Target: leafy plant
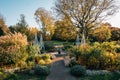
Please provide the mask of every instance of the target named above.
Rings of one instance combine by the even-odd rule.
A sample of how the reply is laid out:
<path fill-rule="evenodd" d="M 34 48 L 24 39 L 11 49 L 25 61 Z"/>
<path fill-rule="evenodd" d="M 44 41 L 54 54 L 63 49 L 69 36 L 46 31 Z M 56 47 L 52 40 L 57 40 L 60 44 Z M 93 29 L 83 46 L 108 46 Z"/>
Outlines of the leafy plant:
<path fill-rule="evenodd" d="M 15 64 L 19 61 L 21 60 L 25 61 L 27 59 L 27 55 L 26 48 L 28 43 L 27 42 L 27 37 L 24 35 L 20 33 L 16 33 L 14 34 L 10 34 L 5 36 L 1 36 L 0 39 L 0 58 L 1 56 L 0 61 L 0 65 L 4 65 Z"/>
<path fill-rule="evenodd" d="M 75 77 L 80 77 L 85 75 L 86 74 L 86 70 L 83 66 L 79 65 L 75 65 L 77 66 L 73 66 L 70 71 L 72 75 L 77 76 Z"/>
<path fill-rule="evenodd" d="M 35 70 L 35 74 L 40 75 L 46 76 L 49 75 L 50 71 L 48 67 L 46 66 L 38 66 L 40 67 L 36 67 Z"/>

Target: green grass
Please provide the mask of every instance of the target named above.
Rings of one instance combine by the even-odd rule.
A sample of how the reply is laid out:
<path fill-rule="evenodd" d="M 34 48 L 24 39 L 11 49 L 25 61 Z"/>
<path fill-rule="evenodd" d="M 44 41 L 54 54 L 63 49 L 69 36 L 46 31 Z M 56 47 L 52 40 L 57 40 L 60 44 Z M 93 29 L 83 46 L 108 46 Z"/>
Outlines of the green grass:
<path fill-rule="evenodd" d="M 67 44 L 73 45 L 74 42 L 61 41 L 54 40 L 52 41 L 44 41 L 47 42 L 51 42 L 55 45 L 60 44 L 58 45 L 62 45 L 66 43 Z"/>

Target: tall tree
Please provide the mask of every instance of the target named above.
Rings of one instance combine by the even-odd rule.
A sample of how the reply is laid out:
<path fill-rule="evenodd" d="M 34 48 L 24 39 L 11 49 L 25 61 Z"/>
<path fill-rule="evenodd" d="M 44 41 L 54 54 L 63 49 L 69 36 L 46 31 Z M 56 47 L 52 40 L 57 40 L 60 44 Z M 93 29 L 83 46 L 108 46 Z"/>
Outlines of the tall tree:
<path fill-rule="evenodd" d="M 50 40 L 52 37 L 54 33 L 55 28 L 54 23 L 54 18 L 52 16 L 51 12 L 46 10 L 43 8 L 38 8 L 35 12 L 36 21 L 40 24 L 40 27 L 46 40 Z"/>
<path fill-rule="evenodd" d="M 6 25 L 4 19 L 2 15 L 0 13 L 0 36 L 4 35 L 9 33 L 9 30 Z"/>
<path fill-rule="evenodd" d="M 111 38 L 110 40 L 113 41 L 120 41 L 120 28 L 114 27 L 110 27 L 111 31 L 111 35 L 112 33 Z"/>
<path fill-rule="evenodd" d="M 12 26 L 9 27 L 9 28 L 12 33 L 17 32 L 21 32 L 19 33 L 26 34 L 28 31 L 28 25 L 25 19 L 25 15 L 23 14 L 20 15 L 20 20 L 19 21 L 16 25 Z"/>
<path fill-rule="evenodd" d="M 107 23 L 104 23 L 99 26 L 101 27 L 97 27 L 93 32 L 94 33 L 92 33 L 95 39 L 100 42 L 108 41 L 111 37 L 111 30 L 110 29 L 111 25 Z"/>
<path fill-rule="evenodd" d="M 86 39 L 88 35 L 90 30 L 95 27 L 96 27 L 97 23 L 98 24 L 109 16 L 115 14 L 118 9 L 116 5 L 115 6 L 115 1 L 113 0 L 57 0 L 55 4 L 54 10 L 55 8 L 55 10 L 58 14 L 59 15 L 63 16 L 61 17 L 65 16 L 69 18 L 70 16 L 70 20 L 72 24 L 81 29 L 81 32 L 85 32 L 84 33 L 86 37 Z"/>
<path fill-rule="evenodd" d="M 65 18 L 61 20 L 55 22 L 56 29 L 55 30 L 54 39 L 63 40 L 69 41 L 70 40 L 75 40 L 76 36 L 76 28 L 71 24 L 67 18 Z"/>

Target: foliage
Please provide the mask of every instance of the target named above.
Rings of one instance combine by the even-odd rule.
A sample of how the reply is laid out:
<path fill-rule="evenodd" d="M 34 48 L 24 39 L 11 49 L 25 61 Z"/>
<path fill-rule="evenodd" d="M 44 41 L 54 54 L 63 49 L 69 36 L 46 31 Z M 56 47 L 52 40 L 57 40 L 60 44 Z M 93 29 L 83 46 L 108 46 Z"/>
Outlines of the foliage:
<path fill-rule="evenodd" d="M 50 74 L 50 71 L 48 67 L 46 66 L 38 66 L 40 67 L 36 67 L 35 70 L 35 74 L 40 75 L 46 76 Z"/>
<path fill-rule="evenodd" d="M 35 57 L 35 62 L 38 64 L 43 65 L 47 65 L 51 64 L 51 58 L 50 54 L 41 54 L 36 56 Z"/>
<path fill-rule="evenodd" d="M 120 53 L 119 55 L 116 51 L 116 46 L 114 42 L 104 42 L 100 44 L 101 43 L 95 42 L 92 47 L 91 45 L 89 49 L 89 47 L 84 49 L 85 48 L 79 47 L 77 53 L 75 50 L 74 54 L 76 55 L 77 63 L 82 65 L 89 69 L 96 69 L 109 70 L 113 71 L 118 70 L 120 69 Z"/>
<path fill-rule="evenodd" d="M 114 53 L 115 51 L 115 43 L 113 42 L 104 42 L 101 44 L 101 48 L 106 51 Z"/>
<path fill-rule="evenodd" d="M 85 76 L 86 72 L 86 70 L 83 66 L 79 65 L 75 65 L 77 66 L 73 66 L 70 71 L 72 75 L 79 77 L 84 76 Z"/>
<path fill-rule="evenodd" d="M 120 47 L 116 47 L 116 52 L 119 53 L 120 53 Z"/>
<path fill-rule="evenodd" d="M 18 80 L 18 78 L 16 74 L 11 74 L 11 75 L 4 79 L 5 80 Z"/>
<path fill-rule="evenodd" d="M 44 54 L 40 57 L 44 60 L 50 59 L 50 54 Z"/>
<path fill-rule="evenodd" d="M 0 13 L 0 36 L 1 36 L 5 35 L 9 33 L 9 29 L 7 27 L 5 23 L 5 21 L 2 15 Z"/>
<path fill-rule="evenodd" d="M 54 9 L 57 13 L 59 15 L 60 13 L 60 18 L 65 16 L 66 17 L 68 18 L 71 23 L 77 27 L 79 27 L 82 33 L 84 30 L 85 36 L 85 38 L 87 38 L 90 31 L 96 27 L 97 27 L 96 25 L 102 21 L 107 17 L 112 15 L 116 13 L 117 9 L 118 11 L 117 5 L 114 4 L 114 0 L 74 0 L 76 1 L 70 0 L 56 0 L 55 6 Z"/>
<path fill-rule="evenodd" d="M 36 33 L 39 34 L 40 34 L 40 33 L 37 28 L 33 27 L 32 28 L 28 28 L 28 31 L 26 33 L 28 41 L 33 41 L 34 38 Z"/>
<path fill-rule="evenodd" d="M 72 67 L 76 65 L 78 65 L 78 63 L 74 60 L 70 61 L 70 62 L 69 66 Z"/>
<path fill-rule="evenodd" d="M 2 75 L 0 74 L 1 77 L 0 77 L 0 80 L 29 80 L 29 79 L 32 79 L 32 80 L 46 80 L 46 76 L 41 76 L 41 75 L 38 76 L 38 75 L 34 74 L 33 75 L 28 74 L 28 70 L 20 71 L 11 74 L 11 73 L 5 73 L 5 72 L 2 72 L 3 73 Z M 0 72 L 1 73 L 1 72 Z M 5 76 L 6 75 L 6 76 Z"/>
<path fill-rule="evenodd" d="M 35 57 L 35 55 L 36 57 L 39 51 L 39 46 L 29 45 L 28 44 L 27 51 L 29 56 L 28 57 L 27 61 L 34 61 Z"/>
<path fill-rule="evenodd" d="M 111 35 L 112 33 L 111 38 L 110 40 L 113 41 L 119 41 L 120 39 L 120 28 L 114 27 L 110 27 L 111 31 Z"/>
<path fill-rule="evenodd" d="M 0 65 L 9 64 L 14 64 L 21 60 L 24 60 L 25 61 L 27 57 L 26 46 L 27 48 L 27 40 L 26 36 L 21 34 L 22 33 L 14 33 L 16 34 L 11 34 L 4 36 L 0 37 L 0 46 L 1 44 L 0 49 L 0 58 L 1 56 L 0 61 Z"/>
<path fill-rule="evenodd" d="M 46 40 L 51 40 L 53 35 L 54 35 L 54 33 L 55 29 L 53 16 L 51 16 L 51 12 L 46 10 L 43 8 L 39 8 L 35 11 L 36 21 L 37 23 L 41 25 L 42 25 L 41 31 L 42 29 L 41 33 L 42 32 L 45 39 Z"/>
<path fill-rule="evenodd" d="M 45 50 L 49 52 L 53 52 L 55 50 L 54 45 L 52 41 L 49 41 L 45 42 L 45 43 L 44 47 L 45 45 Z"/>
<path fill-rule="evenodd" d="M 59 40 L 68 41 L 75 40 L 76 34 L 76 30 L 74 26 L 69 22 L 67 18 L 63 18 L 63 20 L 57 21 L 55 23 L 56 27 L 54 35 L 54 39 Z"/>
<path fill-rule="evenodd" d="M 100 27 L 99 27 L 95 29 L 94 30 L 92 33 L 95 39 L 94 41 L 97 40 L 95 41 L 101 42 L 108 41 L 111 37 L 111 31 L 109 27 L 110 27 L 110 25 L 106 23 L 107 24 L 101 24 Z"/>
<path fill-rule="evenodd" d="M 17 25 L 10 26 L 9 29 L 11 32 L 12 33 L 19 32 L 27 36 L 28 41 L 32 41 L 34 38 L 35 33 L 39 32 L 38 31 L 38 29 L 36 28 L 29 28 L 27 23 L 25 19 L 25 15 L 21 14 L 20 17 L 20 19 L 18 23 L 15 24 Z"/>
<path fill-rule="evenodd" d="M 25 15 L 21 14 L 20 17 L 20 19 L 18 23 L 14 26 L 10 26 L 9 28 L 12 33 L 17 32 L 21 32 L 19 33 L 26 34 L 28 31 L 28 25 L 25 20 Z"/>
<path fill-rule="evenodd" d="M 109 74 L 97 75 L 89 75 L 82 77 L 81 77 L 77 80 L 119 80 L 120 78 L 120 74 L 115 72 L 111 73 L 113 74 Z"/>

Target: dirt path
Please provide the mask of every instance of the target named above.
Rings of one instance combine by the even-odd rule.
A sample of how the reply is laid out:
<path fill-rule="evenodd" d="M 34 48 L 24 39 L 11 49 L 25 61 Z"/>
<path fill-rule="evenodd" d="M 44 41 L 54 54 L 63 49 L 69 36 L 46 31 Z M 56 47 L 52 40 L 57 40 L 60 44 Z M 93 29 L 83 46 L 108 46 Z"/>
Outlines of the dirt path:
<path fill-rule="evenodd" d="M 53 63 L 51 67 L 51 72 L 49 76 L 48 76 L 46 80 L 76 80 L 76 78 L 72 76 L 71 76 L 69 72 L 70 68 L 64 66 L 63 57 L 57 57 L 57 58 L 53 60 Z"/>

